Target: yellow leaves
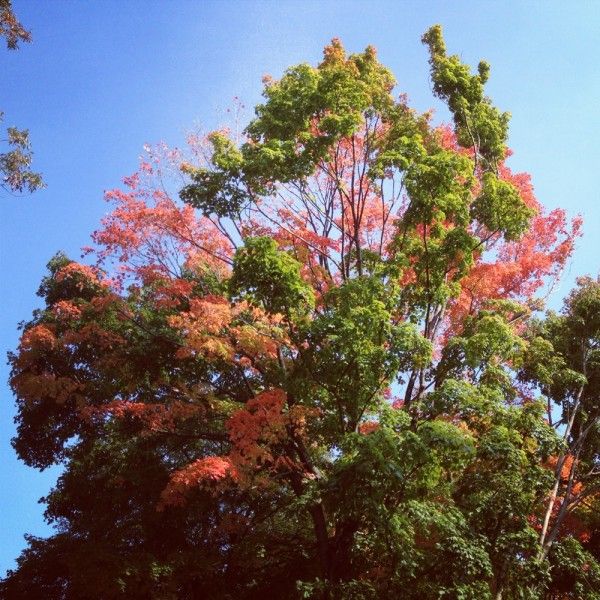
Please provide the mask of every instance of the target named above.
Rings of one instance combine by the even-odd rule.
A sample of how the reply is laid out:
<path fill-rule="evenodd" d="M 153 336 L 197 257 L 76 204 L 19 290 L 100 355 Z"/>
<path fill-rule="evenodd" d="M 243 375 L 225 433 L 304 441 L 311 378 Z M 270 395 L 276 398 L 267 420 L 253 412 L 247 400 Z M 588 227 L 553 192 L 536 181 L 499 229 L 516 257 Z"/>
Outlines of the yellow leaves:
<path fill-rule="evenodd" d="M 278 342 L 266 332 L 260 332 L 261 328 L 254 325 L 247 324 L 235 328 L 233 332 L 236 338 L 236 348 L 244 354 L 254 357 L 264 357 L 275 358 L 277 353 Z"/>
<path fill-rule="evenodd" d="M 207 333 L 214 334 L 219 333 L 222 328 L 230 324 L 232 316 L 232 312 L 228 302 L 225 298 L 216 296 L 209 296 L 199 299 L 192 299 L 190 305 L 190 314 L 198 321 L 202 322 Z"/>
<path fill-rule="evenodd" d="M 318 416 L 320 413 L 319 409 L 313 407 L 309 407 L 301 405 L 294 405 L 289 408 L 287 415 L 292 430 L 297 434 L 304 434 L 308 423 L 309 418 Z"/>
<path fill-rule="evenodd" d="M 192 175 L 197 171 L 197 167 L 193 166 L 191 163 L 187 162 L 182 162 L 179 167 L 180 171 L 185 174 L 188 175 Z"/>
<path fill-rule="evenodd" d="M 231 346 L 225 341 L 214 338 L 209 338 L 200 345 L 199 349 L 205 356 L 213 358 L 231 359 L 232 350 Z"/>
<path fill-rule="evenodd" d="M 346 58 L 345 50 L 340 39 L 338 38 L 333 38 L 330 44 L 325 47 L 323 53 L 324 57 L 323 61 L 323 65 L 339 64 L 344 62 Z"/>

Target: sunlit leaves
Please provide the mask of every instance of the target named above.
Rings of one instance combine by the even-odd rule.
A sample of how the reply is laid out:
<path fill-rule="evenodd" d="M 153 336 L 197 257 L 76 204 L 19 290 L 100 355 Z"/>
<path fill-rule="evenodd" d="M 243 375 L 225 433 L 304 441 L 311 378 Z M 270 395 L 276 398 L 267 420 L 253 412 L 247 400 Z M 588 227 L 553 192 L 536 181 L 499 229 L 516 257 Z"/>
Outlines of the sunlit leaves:
<path fill-rule="evenodd" d="M 591 486 L 598 460 L 598 283 L 587 279 L 570 298 L 565 313 L 532 320 L 542 301 L 534 294 L 558 276 L 571 253 L 580 222 L 568 223 L 564 211 L 543 212 L 527 175 L 512 173 L 505 163 L 508 115 L 499 112 L 484 94 L 489 68 L 481 62 L 476 75 L 455 56 L 447 56 L 439 27 L 433 27 L 423 38 L 430 48 L 434 92 L 449 104 L 455 126 L 433 126 L 431 113 L 420 114 L 393 93 L 394 79 L 372 48 L 348 56 L 338 39 L 326 47 L 321 64 L 290 67 L 279 80 L 266 77 L 263 102 L 239 139 L 225 128 L 204 136 L 191 135 L 184 150 L 148 146 L 138 171 L 105 196 L 113 207 L 93 236 L 92 267 L 56 255 L 39 290 L 46 303 L 26 325 L 12 364 L 12 384 L 19 403 L 17 451 L 28 463 L 42 468 L 62 460 L 66 471 L 49 500 L 49 513 L 71 538 L 109 541 L 127 558 L 130 575 L 111 562 L 97 594 L 110 598 L 117 580 L 128 597 L 295 598 L 470 598 L 541 599 L 548 585 L 552 559 L 540 554 L 540 532 L 555 472 L 560 489 L 549 517 L 558 524 L 563 505 L 574 507 L 556 530 L 555 542 L 574 534 L 587 545 L 600 530 L 592 511 L 598 495 Z M 33 541 L 22 571 L 44 554 Z M 79 543 L 63 551 L 77 564 L 84 558 Z M 587 550 L 568 546 L 569 560 L 578 565 Z M 116 510 L 101 510 L 98 498 L 115 498 Z M 63 537 L 47 542 L 63 549 Z M 134 584 L 145 576 L 143 594 Z M 568 421 L 572 432 L 559 439 Z"/>

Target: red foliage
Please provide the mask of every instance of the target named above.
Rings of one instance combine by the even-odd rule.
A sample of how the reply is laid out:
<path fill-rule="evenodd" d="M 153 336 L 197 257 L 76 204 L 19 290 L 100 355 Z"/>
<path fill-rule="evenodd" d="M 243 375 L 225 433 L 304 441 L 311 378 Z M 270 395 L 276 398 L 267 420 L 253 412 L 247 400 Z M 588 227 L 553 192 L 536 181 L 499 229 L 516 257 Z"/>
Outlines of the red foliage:
<path fill-rule="evenodd" d="M 210 364 L 223 361 L 252 373 L 259 371 L 263 361 L 275 359 L 282 343 L 294 350 L 280 315 L 271 315 L 244 302 L 233 303 L 224 295 L 196 293 L 193 283 L 208 272 L 221 282 L 229 277 L 234 251 L 245 235 L 271 235 L 283 249 L 288 250 L 303 264 L 302 275 L 313 286 L 317 298 L 346 275 L 344 259 L 355 247 L 389 258 L 395 223 L 409 208 L 400 190 L 390 190 L 365 176 L 370 147 L 387 129 L 382 123 L 366 122 L 364 131 L 337 144 L 303 188 L 290 183 L 276 186 L 271 196 L 256 203 L 233 227 L 217 218 L 199 216 L 191 206 L 175 201 L 169 191 L 171 177 L 180 177 L 178 188 L 193 168 L 207 164 L 205 140 L 192 136 L 189 157 L 163 146 L 149 150 L 138 171 L 124 180 L 125 190 L 110 190 L 105 197 L 114 207 L 93 236 L 98 262 L 95 268 L 71 262 L 55 275 L 56 283 L 74 282 L 77 290 L 90 286 L 103 290 L 88 301 L 60 300 L 50 307 L 56 324 L 39 324 L 24 331 L 16 365 L 24 371 L 13 382 L 24 399 L 43 393 L 61 403 L 70 398 L 83 405 L 85 386 L 74 380 L 54 376 L 48 369 L 25 370 L 43 356 L 85 346 L 95 350 L 94 368 L 121 369 L 127 340 L 101 324 L 104 316 L 129 322 L 133 316 L 121 294 L 127 283 L 131 299 L 137 295 L 162 315 L 180 345 L 173 357 L 183 361 L 200 357 Z M 517 242 L 508 242 L 494 232 L 472 231 L 484 240 L 471 270 L 460 282 L 459 293 L 448 302 L 439 331 L 450 335 L 460 330 L 465 318 L 490 300 L 505 298 L 523 302 L 557 278 L 569 257 L 582 223 L 578 218 L 569 223 L 563 210 L 544 211 L 535 198 L 528 175 L 514 173 L 504 164 L 499 165 L 499 175 L 516 186 L 526 204 L 536 211 L 530 230 Z M 260 393 L 228 418 L 226 426 L 230 446 L 228 455 L 203 457 L 174 473 L 162 497 L 162 506 L 182 503 L 189 489 L 230 482 L 244 485 L 265 471 L 295 470 L 311 477 L 281 451 L 292 435 L 302 436 L 312 411 L 296 406 L 288 407 L 284 390 L 272 389 Z M 177 401 L 138 402 L 125 386 L 120 396 L 100 406 L 86 407 L 81 413 L 88 419 L 131 418 L 140 420 L 147 434 L 173 430 L 178 421 L 200 417 L 203 411 L 195 404 Z M 466 154 L 447 127 L 436 130 L 442 146 Z M 415 262 L 398 274 L 403 288 L 415 284 Z M 424 239 L 431 235 L 430 227 L 423 224 L 414 228 Z M 378 425 L 375 421 L 361 424 L 364 435 L 375 430 Z M 449 229 L 456 225 L 446 219 L 439 226 Z"/>
<path fill-rule="evenodd" d="M 212 456 L 199 459 L 191 463 L 171 476 L 168 486 L 163 490 L 158 508 L 162 510 L 167 506 L 183 505 L 190 490 L 200 487 L 218 489 L 216 485 L 228 478 L 235 481 L 237 477 L 236 469 L 227 457 Z"/>

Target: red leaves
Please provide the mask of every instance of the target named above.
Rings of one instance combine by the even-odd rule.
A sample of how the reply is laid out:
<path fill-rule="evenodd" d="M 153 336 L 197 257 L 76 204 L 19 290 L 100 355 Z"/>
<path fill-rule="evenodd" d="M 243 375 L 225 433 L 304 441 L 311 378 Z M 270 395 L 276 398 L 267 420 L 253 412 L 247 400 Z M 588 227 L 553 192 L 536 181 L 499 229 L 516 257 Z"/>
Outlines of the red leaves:
<path fill-rule="evenodd" d="M 91 420 L 109 415 L 118 418 L 131 418 L 138 419 L 144 427 L 143 434 L 148 435 L 155 433 L 167 433 L 175 431 L 178 424 L 183 421 L 198 418 L 206 412 L 202 406 L 176 400 L 164 404 L 139 402 L 123 400 L 115 400 L 105 405 L 97 407 L 87 407 L 81 411 L 83 417 Z"/>
<path fill-rule="evenodd" d="M 290 421 L 284 416 L 283 411 L 286 397 L 283 391 L 278 389 L 263 392 L 247 403 L 246 407 L 233 413 L 226 424 L 231 444 L 231 453 L 227 456 L 210 456 L 199 459 L 174 473 L 171 477 L 169 483 L 161 495 L 160 510 L 168 505 L 180 505 L 185 502 L 185 498 L 193 489 L 204 488 L 216 490 L 214 484 L 237 482 L 245 486 L 252 478 L 256 469 L 273 463 L 274 458 L 270 448 L 286 437 L 286 423 Z"/>
<path fill-rule="evenodd" d="M 233 446 L 232 454 L 239 463 L 249 465 L 273 462 L 273 456 L 269 448 L 286 437 L 286 425 L 288 421 L 283 413 L 286 396 L 282 390 L 277 389 L 263 392 L 247 403 L 245 408 L 237 411 L 231 416 L 227 423 L 228 433 Z"/>
<path fill-rule="evenodd" d="M 172 475 L 167 486 L 161 494 L 161 499 L 157 509 L 162 510 L 167 506 L 179 506 L 185 504 L 186 498 L 191 490 L 200 487 L 215 489 L 215 485 L 220 483 L 227 479 L 235 480 L 237 476 L 236 469 L 227 457 L 210 456 L 196 460 Z"/>
<path fill-rule="evenodd" d="M 556 520 L 566 501 L 567 505 L 567 512 L 562 519 L 559 531 L 561 537 L 572 536 L 583 542 L 588 541 L 590 535 L 588 526 L 586 522 L 585 512 L 590 509 L 576 505 L 581 501 L 580 495 L 586 492 L 584 485 L 578 478 L 577 470 L 580 462 L 571 454 L 567 454 L 563 460 L 559 475 L 560 492 L 553 504 L 551 516 L 552 520 Z M 559 457 L 551 456 L 548 460 L 546 466 L 555 472 L 558 465 Z M 541 529 L 539 522 L 535 527 Z M 593 493 L 588 499 L 593 499 Z"/>
<path fill-rule="evenodd" d="M 551 287 L 560 275 L 574 248 L 575 239 L 580 235 L 581 219 L 576 217 L 569 223 L 564 210 L 556 209 L 548 213 L 542 211 L 533 219 L 530 230 L 517 242 L 504 242 L 498 239 L 479 258 L 470 272 L 461 282 L 461 295 L 449 306 L 447 323 L 451 332 L 459 330 L 465 316 L 473 313 L 488 301 L 498 299 L 510 299 L 524 302 L 545 286 Z M 536 201 L 530 197 L 529 202 Z"/>
<path fill-rule="evenodd" d="M 169 394 L 176 378 L 198 360 L 209 383 L 225 362 L 252 390 L 275 381 L 263 375 L 300 351 L 291 341 L 296 333 L 283 326 L 280 315 L 270 315 L 258 307 L 231 300 L 226 290 L 235 248 L 247 236 L 270 235 L 302 264 L 302 276 L 320 297 L 343 279 L 380 267 L 398 250 L 390 248 L 391 237 L 404 234 L 393 224 L 410 210 L 411 198 L 404 196 L 403 169 L 384 166 L 380 183 L 368 175 L 377 145 L 389 131 L 390 125 L 366 118 L 363 128 L 351 137 L 339 139 L 305 182 L 268 183 L 271 194 L 254 199 L 251 210 L 243 210 L 237 221 L 200 216 L 190 205 L 178 203 L 173 193 L 199 165 L 211 167 L 200 138 L 191 138 L 191 158 L 163 145 L 156 151 L 149 149 L 137 172 L 124 179 L 124 188 L 108 191 L 105 198 L 114 206 L 93 236 L 99 268 L 72 263 L 57 272 L 56 283 L 74 283 L 82 297 L 57 301 L 48 312 L 49 322 L 32 327 L 24 332 L 17 365 L 22 371 L 12 381 L 23 398 L 49 397 L 59 402 L 75 399 L 81 416 L 97 423 L 117 418 L 141 424 L 139 435 L 176 433 L 180 424 L 193 425 L 207 417 L 209 401 L 196 404 L 194 395 Z M 526 205 L 536 211 L 530 230 L 517 242 L 510 242 L 473 221 L 468 232 L 482 240 L 472 269 L 463 277 L 470 264 L 470 246 L 457 245 L 456 253 L 440 253 L 444 283 L 457 283 L 458 294 L 440 309 L 434 335 L 459 331 L 466 317 L 494 299 L 525 301 L 559 275 L 572 251 L 581 221 L 568 222 L 564 211 L 542 212 L 527 174 L 513 174 L 505 164 L 499 164 L 499 177 L 515 185 Z M 305 406 L 289 405 L 284 389 L 267 389 L 230 414 L 231 405 L 240 395 L 223 393 L 216 386 L 208 392 L 223 403 L 211 415 L 224 426 L 228 437 L 222 448 L 204 449 L 222 456 L 203 456 L 173 473 L 161 496 L 161 507 L 183 504 L 192 489 L 222 490 L 224 486 L 280 485 L 287 475 L 314 477 L 306 463 L 301 464 L 296 443 L 304 437 L 308 422 L 315 412 Z M 411 223 L 403 258 L 393 275 L 404 290 L 422 285 L 420 268 L 428 259 L 420 244 L 449 237 L 461 225 L 451 211 L 443 214 L 432 198 L 433 223 L 427 220 Z M 150 378 L 140 385 L 140 374 L 127 372 L 128 345 L 138 337 L 164 344 L 164 355 L 174 359 L 160 376 L 161 394 L 152 402 L 138 390 L 156 382 Z M 73 363 L 116 384 L 103 398 L 83 401 L 88 388 L 74 378 L 58 377 L 35 361 L 73 353 Z M 481 174 L 460 170 L 452 183 L 458 181 L 464 226 L 468 227 L 470 191 L 476 191 Z M 473 151 L 459 147 L 449 128 L 440 128 L 422 142 L 465 156 Z M 402 321 L 411 309 L 411 298 L 397 307 L 392 319 Z M 360 432 L 367 435 L 378 428 L 375 420 L 360 424 Z M 326 60 L 338 60 L 339 49 L 334 43 Z M 112 282 L 104 278 L 104 269 L 112 272 Z M 311 341 L 299 341 L 309 349 Z M 392 406 L 402 408 L 401 399 Z"/>
<path fill-rule="evenodd" d="M 180 170 L 182 158 L 179 152 L 162 147 L 159 154 L 150 155 L 151 163 L 145 160 L 141 162 L 139 171 L 123 180 L 128 190 L 110 190 L 105 193 L 106 200 L 114 205 L 113 211 L 102 220 L 102 227 L 92 235 L 94 242 L 100 246 L 97 255 L 100 263 L 118 262 L 118 277 L 121 282 L 128 278 L 140 279 L 145 283 L 150 269 L 164 277 L 178 277 L 185 268 L 210 268 L 218 272 L 227 272 L 233 248 L 230 241 L 209 219 L 198 217 L 192 207 L 175 202 L 166 190 L 166 175 Z"/>
<path fill-rule="evenodd" d="M 287 396 L 282 389 L 273 389 L 261 393 L 247 402 L 245 407 L 234 412 L 228 420 L 226 426 L 231 446 L 229 455 L 201 458 L 174 473 L 161 496 L 160 510 L 168 505 L 182 505 L 187 495 L 195 489 L 202 488 L 217 491 L 221 486 L 234 484 L 242 488 L 248 488 L 254 485 L 267 486 L 272 483 L 270 476 L 275 472 L 303 471 L 302 467 L 290 459 L 283 449 L 291 440 L 290 436 L 303 436 L 307 418 L 315 412 L 301 406 L 293 406 L 286 411 Z M 312 476 L 304 473 L 307 478 Z"/>

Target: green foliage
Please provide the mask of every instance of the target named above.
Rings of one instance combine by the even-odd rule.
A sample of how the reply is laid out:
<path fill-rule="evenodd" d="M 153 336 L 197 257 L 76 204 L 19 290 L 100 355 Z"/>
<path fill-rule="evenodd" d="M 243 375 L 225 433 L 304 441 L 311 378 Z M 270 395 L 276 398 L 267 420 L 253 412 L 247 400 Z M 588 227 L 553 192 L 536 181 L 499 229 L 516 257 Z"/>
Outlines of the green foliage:
<path fill-rule="evenodd" d="M 455 121 L 458 143 L 467 148 L 474 148 L 477 155 L 483 160 L 485 168 L 495 168 L 498 161 L 504 158 L 510 114 L 500 112 L 484 94 L 484 85 L 488 80 L 490 68 L 486 61 L 479 62 L 477 75 L 473 75 L 468 65 L 463 64 L 457 55 L 447 56 L 440 25 L 435 25 L 426 32 L 422 39 L 429 48 L 430 54 L 431 76 L 435 94 L 447 102 Z"/>
<path fill-rule="evenodd" d="M 315 299 L 313 290 L 300 276 L 300 263 L 287 253 L 279 250 L 275 241 L 266 237 L 246 238 L 244 246 L 237 251 L 234 259 L 233 272 L 229 284 L 231 295 L 244 299 L 264 307 L 269 312 L 290 315 L 302 315 L 314 308 Z"/>
<path fill-rule="evenodd" d="M 354 431 L 365 413 L 381 405 L 383 389 L 393 381 L 399 372 L 414 366 L 425 367 L 431 359 L 431 343 L 422 336 L 414 325 L 409 323 L 394 324 L 390 314 L 394 299 L 394 290 L 386 287 L 377 276 L 365 277 L 347 281 L 344 285 L 332 289 L 326 297 L 324 310 L 315 318 L 305 333 L 309 347 L 302 353 L 297 372 L 304 382 L 294 381 L 294 385 L 310 404 L 315 403 L 331 421 L 327 426 L 339 431 Z M 319 387 L 318 400 L 311 402 L 315 385 Z"/>
<path fill-rule="evenodd" d="M 213 147 L 212 170 L 202 168 L 194 169 L 186 168 L 194 183 L 186 186 L 180 192 L 181 199 L 189 203 L 207 215 L 214 214 L 220 217 L 232 217 L 238 214 L 247 200 L 247 195 L 241 188 L 243 158 L 241 153 L 227 137 L 220 133 L 216 132 L 208 136 Z"/>
<path fill-rule="evenodd" d="M 497 178 L 494 174 L 489 172 L 484 175 L 482 191 L 472 205 L 471 209 L 473 217 L 483 224 L 491 231 L 501 231 L 507 240 L 519 239 L 526 230 L 534 213 L 533 209 L 524 205 L 522 199 L 514 186 Z"/>
<path fill-rule="evenodd" d="M 522 237 L 536 213 L 505 167 L 508 114 L 499 112 L 483 92 L 490 68 L 481 62 L 476 75 L 455 56 L 448 56 L 438 25 L 426 33 L 434 92 L 449 104 L 456 130 L 435 127 L 392 94 L 394 79 L 371 48 L 348 56 L 337 39 L 326 48 L 322 64 L 291 67 L 278 82 L 266 78 L 262 101 L 240 145 L 221 130 L 207 137 L 210 158 L 202 166 L 178 165 L 189 179 L 179 196 L 207 219 L 166 200 L 147 206 L 150 189 L 132 187 L 95 239 L 104 244 L 97 269 L 76 264 L 60 253 L 51 260 L 39 292 L 45 303 L 24 326 L 20 348 L 10 359 L 18 409 L 15 448 L 25 463 L 42 469 L 61 462 L 65 469 L 46 500 L 46 517 L 58 530 L 46 540 L 34 538 L 0 588 L 6 598 L 166 598 L 265 599 L 546 600 L 550 597 L 595 598 L 599 575 L 600 524 L 595 483 L 600 456 L 600 283 L 586 278 L 569 297 L 564 312 L 533 320 L 528 292 L 541 282 Z M 473 279 L 481 275 L 498 279 L 492 293 Z M 103 269 L 116 257 L 118 280 L 107 280 Z M 553 538 L 547 545 L 542 530 L 546 513 Z M 523 249 L 524 264 L 506 264 Z"/>
<path fill-rule="evenodd" d="M 27 191 L 32 192 L 45 186 L 41 174 L 31 170 L 32 154 L 29 138 L 29 131 L 25 129 L 21 130 L 14 127 L 8 127 L 6 131 L 6 138 L 2 140 L 8 147 L 8 151 L 0 153 L 0 172 L 1 186 L 10 193 Z M 6 39 L 7 49 L 12 50 L 18 49 L 19 42 L 31 42 L 31 35 L 18 20 L 14 13 L 11 0 L 0 0 L 0 36 Z M 4 118 L 4 113 L 0 111 L 0 123 Z"/>
<path fill-rule="evenodd" d="M 598 600 L 600 596 L 600 566 L 595 557 L 585 550 L 579 542 L 572 537 L 567 537 L 555 546 L 551 552 L 550 559 L 552 567 L 552 577 L 551 592 L 557 597 L 560 593 L 563 597 L 577 600 Z"/>
<path fill-rule="evenodd" d="M 8 191 L 13 192 L 33 191 L 45 187 L 41 174 L 31 170 L 32 156 L 28 130 L 20 130 L 14 127 L 8 127 L 6 133 L 7 137 L 4 141 L 8 146 L 8 151 L 0 153 L 0 175 L 2 187 Z M 5 115 L 0 111 L 0 122 Z"/>

